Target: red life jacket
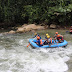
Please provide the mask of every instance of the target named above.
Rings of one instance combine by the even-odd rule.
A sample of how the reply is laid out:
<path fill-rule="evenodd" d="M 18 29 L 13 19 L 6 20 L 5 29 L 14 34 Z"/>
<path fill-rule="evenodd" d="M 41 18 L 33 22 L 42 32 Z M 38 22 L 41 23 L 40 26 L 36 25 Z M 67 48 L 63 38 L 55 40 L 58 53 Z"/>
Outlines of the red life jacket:
<path fill-rule="evenodd" d="M 59 39 L 64 40 L 62 36 L 57 37 L 58 41 Z"/>

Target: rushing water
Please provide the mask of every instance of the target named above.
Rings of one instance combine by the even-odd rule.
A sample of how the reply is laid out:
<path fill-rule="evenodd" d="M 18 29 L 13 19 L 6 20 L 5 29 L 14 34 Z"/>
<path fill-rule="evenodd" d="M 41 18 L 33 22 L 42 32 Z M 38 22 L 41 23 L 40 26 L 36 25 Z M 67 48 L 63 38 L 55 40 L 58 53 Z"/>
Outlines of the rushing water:
<path fill-rule="evenodd" d="M 20 34 L 8 34 L 6 35 L 0 34 L 0 72 L 72 72 L 72 68 L 71 70 L 72 64 L 72 42 L 70 39 L 69 41 L 67 36 L 72 37 L 72 35 L 68 34 L 64 34 L 64 35 L 68 42 L 68 46 L 65 48 L 60 47 L 58 48 L 54 48 L 50 49 L 52 48 L 45 49 L 41 48 L 43 49 L 39 48 L 41 49 L 32 49 L 31 46 L 27 47 L 29 38 L 32 38 L 32 34 L 30 32 L 29 34 L 27 33 L 24 34 L 24 33 Z M 42 34 L 42 38 L 44 38 L 44 35 L 46 31 Z M 40 31 L 39 33 L 41 33 Z"/>

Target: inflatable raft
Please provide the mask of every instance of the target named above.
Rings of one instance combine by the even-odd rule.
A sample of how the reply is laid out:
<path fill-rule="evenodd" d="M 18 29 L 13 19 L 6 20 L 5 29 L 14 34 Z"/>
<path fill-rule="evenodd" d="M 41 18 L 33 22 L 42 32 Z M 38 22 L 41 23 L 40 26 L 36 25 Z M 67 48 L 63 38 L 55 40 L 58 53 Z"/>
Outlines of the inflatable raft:
<path fill-rule="evenodd" d="M 52 44 L 51 45 L 47 45 L 39 46 L 36 44 L 37 40 L 35 39 L 29 39 L 29 41 L 30 45 L 34 48 L 51 48 L 62 47 L 66 47 L 68 43 L 65 39 L 64 42 L 60 43 L 53 42 L 55 41 L 53 40 L 52 39 Z M 44 40 L 41 41 L 44 42 Z"/>
<path fill-rule="evenodd" d="M 72 30 L 70 30 L 70 34 L 72 34 Z"/>

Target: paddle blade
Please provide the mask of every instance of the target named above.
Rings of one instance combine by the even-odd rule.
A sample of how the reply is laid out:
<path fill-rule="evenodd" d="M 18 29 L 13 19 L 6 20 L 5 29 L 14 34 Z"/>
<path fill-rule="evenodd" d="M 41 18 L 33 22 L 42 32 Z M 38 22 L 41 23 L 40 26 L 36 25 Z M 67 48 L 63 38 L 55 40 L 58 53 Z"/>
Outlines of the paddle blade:
<path fill-rule="evenodd" d="M 26 46 L 28 47 L 30 44 L 30 43 Z"/>

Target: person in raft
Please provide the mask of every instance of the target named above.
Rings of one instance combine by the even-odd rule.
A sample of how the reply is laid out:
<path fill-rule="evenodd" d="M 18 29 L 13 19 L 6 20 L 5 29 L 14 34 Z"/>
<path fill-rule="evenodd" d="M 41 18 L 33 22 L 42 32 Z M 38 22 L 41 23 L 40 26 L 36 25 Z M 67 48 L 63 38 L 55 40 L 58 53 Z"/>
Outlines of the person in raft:
<path fill-rule="evenodd" d="M 59 34 L 58 33 L 57 38 L 58 42 L 60 43 L 64 42 L 63 36 Z"/>
<path fill-rule="evenodd" d="M 55 34 L 53 38 L 54 38 L 54 42 L 58 43 L 57 38 L 58 32 L 55 32 Z"/>
<path fill-rule="evenodd" d="M 48 35 L 49 36 L 48 32 L 45 37 L 46 40 Z"/>
<path fill-rule="evenodd" d="M 47 37 L 43 44 L 46 45 L 48 44 L 49 45 L 53 44 L 52 43 L 52 39 L 48 34 Z"/>
<path fill-rule="evenodd" d="M 70 28 L 70 31 L 72 31 L 72 25 Z"/>
<path fill-rule="evenodd" d="M 62 42 L 63 40 L 63 35 L 58 34 L 58 32 L 55 32 L 54 38 L 54 42 L 56 42 L 59 43 L 57 42 Z M 59 41 L 57 41 L 57 40 L 58 40 Z"/>
<path fill-rule="evenodd" d="M 43 47 L 42 38 L 41 40 L 39 36 L 37 36 L 37 40 L 36 44 L 41 47 L 42 45 Z"/>
<path fill-rule="evenodd" d="M 72 26 L 70 28 L 72 31 Z"/>
<path fill-rule="evenodd" d="M 47 36 L 49 36 L 48 32 L 45 36 L 45 41 L 42 43 L 45 45 L 49 44 L 47 42 L 47 38 L 48 40 Z"/>
<path fill-rule="evenodd" d="M 39 34 L 35 33 L 33 34 L 36 35 L 32 38 L 34 38 L 38 36 L 39 36 L 41 40 L 41 36 Z"/>

